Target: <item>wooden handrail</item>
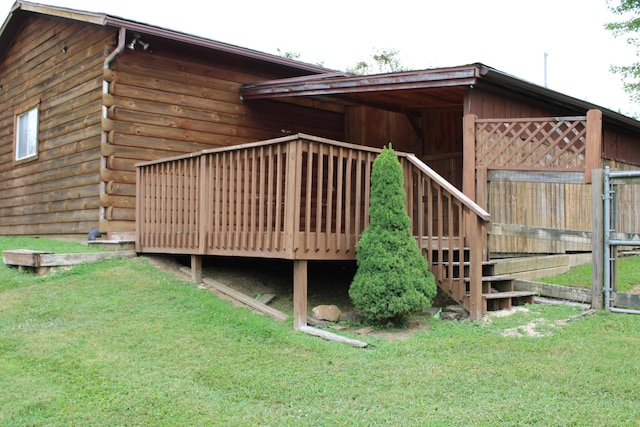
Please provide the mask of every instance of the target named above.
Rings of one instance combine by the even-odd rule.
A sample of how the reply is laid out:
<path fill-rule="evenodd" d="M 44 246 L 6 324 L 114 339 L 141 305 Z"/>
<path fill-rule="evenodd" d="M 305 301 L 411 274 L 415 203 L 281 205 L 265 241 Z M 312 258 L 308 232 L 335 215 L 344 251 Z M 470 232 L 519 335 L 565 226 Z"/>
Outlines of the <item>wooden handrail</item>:
<path fill-rule="evenodd" d="M 484 221 L 490 221 L 490 215 L 487 211 L 483 209 L 463 193 L 450 183 L 422 162 L 414 154 L 408 154 L 398 153 L 398 157 L 403 156 L 417 168 L 419 169 L 431 179 L 443 188 L 462 204 L 471 212 L 472 212 Z"/>

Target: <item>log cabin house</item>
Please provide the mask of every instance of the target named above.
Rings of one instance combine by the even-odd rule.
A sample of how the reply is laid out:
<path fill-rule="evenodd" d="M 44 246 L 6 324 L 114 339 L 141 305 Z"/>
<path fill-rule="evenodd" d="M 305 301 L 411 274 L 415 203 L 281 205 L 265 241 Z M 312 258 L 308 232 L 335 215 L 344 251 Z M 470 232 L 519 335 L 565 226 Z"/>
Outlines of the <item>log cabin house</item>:
<path fill-rule="evenodd" d="M 306 320 L 306 264 L 308 260 L 355 259 L 355 243 L 368 221 L 368 180 L 372 161 L 382 146 L 391 142 L 405 170 L 408 209 L 416 236 L 442 289 L 469 309 L 476 320 L 487 310 L 531 300 L 497 279 L 487 284 L 485 267 L 492 256 L 591 250 L 583 241 L 535 239 L 531 229 L 590 231 L 590 170 L 608 165 L 618 169 L 638 169 L 640 123 L 620 114 L 527 82 L 481 64 L 367 76 L 357 76 L 108 15 L 16 1 L 0 32 L 0 235 L 28 235 L 83 239 L 95 228 L 108 238 L 134 238 L 138 253 L 191 254 L 194 273 L 203 255 L 267 257 L 294 261 L 294 315 L 296 328 Z M 632 208 L 628 217 L 630 228 L 640 221 Z"/>

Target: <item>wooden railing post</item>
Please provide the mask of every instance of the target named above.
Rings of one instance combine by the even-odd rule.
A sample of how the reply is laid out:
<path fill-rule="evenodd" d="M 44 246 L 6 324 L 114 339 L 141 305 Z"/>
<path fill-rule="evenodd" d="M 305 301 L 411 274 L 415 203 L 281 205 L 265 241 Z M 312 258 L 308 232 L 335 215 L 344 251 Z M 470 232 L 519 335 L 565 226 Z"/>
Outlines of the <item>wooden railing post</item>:
<path fill-rule="evenodd" d="M 469 239 L 468 243 L 470 254 L 469 253 L 470 261 L 469 279 L 470 281 L 470 298 L 469 302 L 470 308 L 470 320 L 475 321 L 481 319 L 483 315 L 482 296 L 482 269 L 483 243 L 482 232 L 483 228 L 482 223 L 478 217 L 474 215 L 466 215 L 469 219 L 470 227 L 468 231 Z"/>
<path fill-rule="evenodd" d="M 596 109 L 587 111 L 586 128 L 585 168 L 584 175 L 584 183 L 591 183 L 592 177 L 592 170 L 597 169 L 602 167 L 601 161 L 602 155 L 602 112 Z"/>
<path fill-rule="evenodd" d="M 300 200 L 301 188 L 301 180 L 300 176 L 302 172 L 301 159 L 301 153 L 299 152 L 300 142 L 298 139 L 287 143 L 286 154 L 285 196 L 284 201 L 285 206 L 284 229 L 285 241 L 284 245 L 289 258 L 294 258 L 294 254 L 298 248 L 300 205 L 295 202 Z"/>
<path fill-rule="evenodd" d="M 135 248 L 136 252 L 141 252 L 142 248 L 142 227 L 144 215 L 143 209 L 144 209 L 143 197 L 145 196 L 143 192 L 142 183 L 142 167 L 138 166 L 136 169 L 136 219 L 135 231 L 136 229 Z"/>
<path fill-rule="evenodd" d="M 208 230 L 211 224 L 210 209 L 208 209 L 207 202 L 208 198 L 207 193 L 209 189 L 207 175 L 207 170 L 206 166 L 207 162 L 207 154 L 200 154 L 198 193 L 198 218 L 199 222 L 197 227 L 199 235 L 198 248 L 198 252 L 205 255 L 206 251 Z M 214 232 L 214 230 L 210 230 L 209 231 Z"/>

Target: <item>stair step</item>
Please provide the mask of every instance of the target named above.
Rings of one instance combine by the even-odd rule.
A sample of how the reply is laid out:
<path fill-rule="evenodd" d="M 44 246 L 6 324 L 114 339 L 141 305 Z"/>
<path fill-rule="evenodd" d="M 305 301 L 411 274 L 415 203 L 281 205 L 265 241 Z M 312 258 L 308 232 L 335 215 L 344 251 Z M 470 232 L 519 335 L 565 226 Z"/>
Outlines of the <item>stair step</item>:
<path fill-rule="evenodd" d="M 535 296 L 537 292 L 523 291 L 511 291 L 507 292 L 482 293 L 483 298 L 488 299 L 514 298 L 518 298 L 531 296 Z"/>
<path fill-rule="evenodd" d="M 514 277 L 503 275 L 505 276 L 500 275 L 502 276 L 483 276 L 481 281 L 485 283 L 488 282 L 511 281 L 512 281 Z M 471 278 L 465 277 L 464 280 L 465 282 L 469 282 Z M 454 280 L 461 280 L 458 278 L 454 278 Z"/>
<path fill-rule="evenodd" d="M 443 265 L 447 265 L 460 266 L 461 263 L 459 261 L 455 261 L 451 262 L 445 261 L 441 263 L 437 261 L 435 261 L 431 264 L 435 266 L 442 264 Z M 484 266 L 491 266 L 496 265 L 496 261 L 483 261 L 482 264 Z M 470 266 L 471 263 L 468 261 L 464 261 L 462 264 L 465 266 Z"/>

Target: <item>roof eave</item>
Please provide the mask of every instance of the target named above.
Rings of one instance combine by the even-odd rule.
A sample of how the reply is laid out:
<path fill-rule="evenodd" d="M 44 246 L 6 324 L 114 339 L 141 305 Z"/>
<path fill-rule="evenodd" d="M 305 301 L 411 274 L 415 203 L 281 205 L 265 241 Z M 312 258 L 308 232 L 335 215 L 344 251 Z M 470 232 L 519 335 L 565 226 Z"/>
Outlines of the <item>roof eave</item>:
<path fill-rule="evenodd" d="M 345 74 L 341 75 L 324 75 L 310 76 L 291 79 L 284 79 L 245 85 L 240 88 L 242 99 L 261 99 L 300 96 L 333 95 L 382 91 L 389 91 L 472 85 L 476 83 L 479 69 L 474 65 L 451 68 L 392 73 L 386 74 L 359 76 Z"/>
<path fill-rule="evenodd" d="M 129 31 L 156 36 L 209 49 L 232 54 L 297 70 L 303 72 L 318 74 L 333 71 L 324 67 L 306 63 L 283 57 L 216 41 L 180 32 L 100 13 L 82 11 L 61 7 L 45 5 L 18 0 L 14 4 L 0 31 L 0 40 L 5 36 L 5 31 L 16 17 L 17 12 L 22 11 L 36 13 L 98 25 L 119 28 L 124 28 Z"/>

